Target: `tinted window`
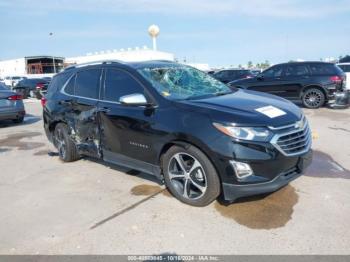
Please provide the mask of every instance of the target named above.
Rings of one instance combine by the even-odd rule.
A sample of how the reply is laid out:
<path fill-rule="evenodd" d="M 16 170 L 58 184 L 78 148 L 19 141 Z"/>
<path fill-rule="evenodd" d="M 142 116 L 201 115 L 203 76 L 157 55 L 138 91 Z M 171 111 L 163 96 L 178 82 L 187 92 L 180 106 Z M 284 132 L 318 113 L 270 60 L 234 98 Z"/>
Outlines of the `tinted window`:
<path fill-rule="evenodd" d="M 119 102 L 120 97 L 136 93 L 145 93 L 141 85 L 128 73 L 120 70 L 108 69 L 106 72 L 105 86 L 105 90 L 104 99 L 110 101 L 114 101 Z"/>
<path fill-rule="evenodd" d="M 77 73 L 75 85 L 75 95 L 78 96 L 97 99 L 99 96 L 98 97 L 101 71 L 100 69 L 88 69 L 90 70 L 85 70 Z"/>
<path fill-rule="evenodd" d="M 220 79 L 223 78 L 228 78 L 230 75 L 229 71 L 225 70 L 226 71 L 222 71 L 215 73 L 215 77 L 220 78 Z"/>
<path fill-rule="evenodd" d="M 54 77 L 53 78 L 49 86 L 48 85 L 48 90 L 46 96 L 47 97 L 51 96 L 52 94 L 63 87 L 63 86 L 71 75 L 72 74 L 65 73 L 67 74 L 59 74 Z M 73 88 L 74 86 L 74 81 L 73 83 Z M 67 87 L 65 91 L 67 92 Z M 75 89 L 70 89 L 73 90 Z M 71 94 L 73 94 L 72 92 Z"/>
<path fill-rule="evenodd" d="M 275 66 L 263 72 L 264 77 L 280 77 L 282 75 L 282 71 L 283 67 L 281 66 Z"/>
<path fill-rule="evenodd" d="M 336 74 L 337 72 L 335 65 L 331 64 L 320 64 L 314 63 L 316 64 L 309 64 L 310 69 L 312 74 L 315 75 L 329 75 Z"/>
<path fill-rule="evenodd" d="M 308 75 L 308 70 L 306 65 L 299 64 L 301 65 L 287 65 L 285 68 L 285 73 L 284 71 L 285 76 L 301 76 Z"/>
<path fill-rule="evenodd" d="M 338 65 L 338 67 L 339 67 L 345 72 L 350 72 L 350 65 Z"/>
<path fill-rule="evenodd" d="M 75 95 L 75 89 L 74 91 L 75 83 L 76 76 L 74 75 L 69 81 L 66 86 L 64 90 L 67 94 L 74 95 Z"/>

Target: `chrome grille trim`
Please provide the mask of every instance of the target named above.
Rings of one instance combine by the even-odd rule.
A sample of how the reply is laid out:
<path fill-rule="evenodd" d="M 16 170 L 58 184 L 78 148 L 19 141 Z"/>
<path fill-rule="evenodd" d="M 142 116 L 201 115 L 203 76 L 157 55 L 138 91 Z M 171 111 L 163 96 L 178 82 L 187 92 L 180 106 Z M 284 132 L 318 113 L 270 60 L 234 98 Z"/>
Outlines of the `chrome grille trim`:
<path fill-rule="evenodd" d="M 295 156 L 303 154 L 309 151 L 311 147 L 312 142 L 311 133 L 308 123 L 306 119 L 302 119 L 304 123 L 303 127 L 297 129 L 292 131 L 286 132 L 281 132 L 274 135 L 270 143 L 285 156 Z"/>

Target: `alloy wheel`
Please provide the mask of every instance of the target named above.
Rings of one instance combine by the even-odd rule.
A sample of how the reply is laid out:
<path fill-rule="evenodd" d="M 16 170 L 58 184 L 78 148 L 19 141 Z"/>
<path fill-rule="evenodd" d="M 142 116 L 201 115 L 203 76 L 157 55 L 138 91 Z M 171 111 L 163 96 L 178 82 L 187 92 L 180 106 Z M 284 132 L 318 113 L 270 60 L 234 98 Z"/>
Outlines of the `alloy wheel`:
<path fill-rule="evenodd" d="M 188 199 L 192 200 L 201 198 L 205 193 L 207 189 L 207 178 L 204 170 L 202 166 L 198 160 L 194 157 L 186 153 L 177 153 L 170 159 L 168 169 L 169 178 L 171 183 L 177 192 L 179 194 Z"/>
<path fill-rule="evenodd" d="M 316 107 L 314 108 L 321 106 L 322 97 L 322 93 L 321 95 L 320 91 L 312 90 L 310 91 L 309 91 L 305 94 L 305 98 L 304 99 L 306 104 L 310 106 L 311 107 Z"/>

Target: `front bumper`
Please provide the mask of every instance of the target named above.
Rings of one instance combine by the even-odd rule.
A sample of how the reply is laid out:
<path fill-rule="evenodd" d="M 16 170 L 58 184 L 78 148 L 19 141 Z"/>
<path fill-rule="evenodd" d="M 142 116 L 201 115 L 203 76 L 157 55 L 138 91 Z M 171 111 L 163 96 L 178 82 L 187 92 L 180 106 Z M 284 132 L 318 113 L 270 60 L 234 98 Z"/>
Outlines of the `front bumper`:
<path fill-rule="evenodd" d="M 223 193 L 225 201 L 233 201 L 239 198 L 244 197 L 277 191 L 277 190 L 286 185 L 293 180 L 301 176 L 305 169 L 311 164 L 312 158 L 312 152 L 311 148 L 308 152 L 300 156 L 295 166 L 281 173 L 270 181 L 266 182 L 246 184 L 239 184 L 223 183 Z"/>

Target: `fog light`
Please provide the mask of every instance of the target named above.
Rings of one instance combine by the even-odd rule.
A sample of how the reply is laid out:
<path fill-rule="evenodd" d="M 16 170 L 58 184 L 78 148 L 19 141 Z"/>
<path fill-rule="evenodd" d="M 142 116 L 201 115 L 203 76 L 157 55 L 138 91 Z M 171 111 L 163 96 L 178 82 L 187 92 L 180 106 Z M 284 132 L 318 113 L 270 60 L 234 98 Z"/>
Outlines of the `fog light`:
<path fill-rule="evenodd" d="M 241 162 L 239 162 L 231 160 L 230 162 L 234 169 L 236 174 L 237 178 L 242 179 L 247 177 L 253 175 L 253 172 L 249 164 Z"/>

